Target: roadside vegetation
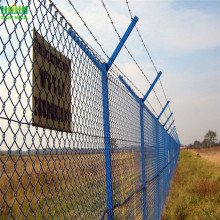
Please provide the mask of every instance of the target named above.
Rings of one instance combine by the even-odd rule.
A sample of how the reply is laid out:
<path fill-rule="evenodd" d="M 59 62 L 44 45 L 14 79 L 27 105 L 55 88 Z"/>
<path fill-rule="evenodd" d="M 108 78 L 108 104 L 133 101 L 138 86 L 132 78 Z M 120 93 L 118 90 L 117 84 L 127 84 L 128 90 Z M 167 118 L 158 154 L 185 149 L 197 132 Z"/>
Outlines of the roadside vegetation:
<path fill-rule="evenodd" d="M 216 164 L 196 155 L 196 154 L 187 150 L 181 150 L 180 154 L 180 158 L 178 164 L 171 186 L 171 190 L 167 202 L 166 206 L 162 215 L 162 220 L 178 220 L 193 219 L 204 220 L 209 219 L 220 220 L 220 165 Z"/>
<path fill-rule="evenodd" d="M 215 131 L 209 130 L 204 136 L 204 137 L 203 141 L 199 142 L 201 141 L 195 140 L 193 144 L 190 144 L 186 147 L 191 148 L 205 148 L 213 146 L 212 147 L 220 146 L 220 139 L 218 142 L 217 137 L 217 133 Z"/>
<path fill-rule="evenodd" d="M 201 157 L 213 162 L 218 165 L 220 166 L 220 146 L 216 147 L 214 147 L 202 148 L 190 149 L 189 151 L 193 152 L 194 153 Z"/>

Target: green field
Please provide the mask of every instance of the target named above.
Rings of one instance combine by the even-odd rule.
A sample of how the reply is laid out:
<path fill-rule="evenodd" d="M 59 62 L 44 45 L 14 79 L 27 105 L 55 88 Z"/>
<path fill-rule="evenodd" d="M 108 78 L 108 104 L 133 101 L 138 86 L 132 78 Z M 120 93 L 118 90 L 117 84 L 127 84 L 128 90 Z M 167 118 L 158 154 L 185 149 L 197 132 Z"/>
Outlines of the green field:
<path fill-rule="evenodd" d="M 180 158 L 178 164 L 171 186 L 171 190 L 162 217 L 163 220 L 173 220 L 195 219 L 202 220 L 211 219 L 220 220 L 220 166 L 203 158 L 197 156 L 191 152 L 183 149 L 180 153 Z"/>

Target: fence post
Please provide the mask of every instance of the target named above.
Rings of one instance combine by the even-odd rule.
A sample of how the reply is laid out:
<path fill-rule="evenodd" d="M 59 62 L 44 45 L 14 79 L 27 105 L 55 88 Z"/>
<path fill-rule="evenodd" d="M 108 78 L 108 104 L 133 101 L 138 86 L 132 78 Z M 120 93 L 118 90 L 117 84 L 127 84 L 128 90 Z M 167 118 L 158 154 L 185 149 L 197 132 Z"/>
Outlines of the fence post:
<path fill-rule="evenodd" d="M 100 71 L 101 71 L 102 75 L 101 74 L 102 80 L 102 94 L 103 114 L 104 138 L 105 163 L 106 175 L 106 184 L 107 204 L 107 210 L 108 220 L 113 220 L 114 216 L 113 207 L 113 198 L 112 181 L 111 160 L 111 154 L 110 149 L 111 151 L 110 140 L 110 134 L 109 115 L 109 111 L 108 92 L 108 88 L 107 69 L 107 65 L 105 64 L 100 64 L 100 62 L 95 58 L 93 54 L 89 52 L 88 48 L 83 44 L 76 34 L 72 29 L 68 29 L 68 33 L 72 38 L 79 46 L 90 58 Z"/>
<path fill-rule="evenodd" d="M 159 174 L 160 170 L 160 156 L 159 152 L 160 148 L 159 143 L 159 136 L 158 125 L 158 121 L 155 120 L 155 141 L 156 147 L 155 145 L 156 149 L 156 174 L 157 178 L 156 182 L 157 192 L 157 215 L 158 213 L 157 219 L 161 218 L 160 217 L 160 178 Z"/>
<path fill-rule="evenodd" d="M 143 105 L 144 105 L 142 101 L 142 99 L 140 99 L 140 120 L 141 136 L 141 153 L 142 169 L 142 180 L 143 196 L 143 220 L 146 220 L 146 189 L 145 184 L 146 186 L 145 168 L 145 156 L 144 139 L 144 126 L 143 109 Z"/>
<path fill-rule="evenodd" d="M 158 80 L 162 74 L 161 70 L 157 75 L 155 79 L 148 90 L 145 95 L 141 100 L 140 98 L 140 118 L 141 136 L 141 151 L 142 169 L 142 179 L 143 197 L 143 219 L 146 220 L 146 184 L 145 167 L 145 154 L 144 137 L 144 126 L 143 111 L 144 103 L 147 98 L 148 97 L 150 93 L 153 89 Z"/>
<path fill-rule="evenodd" d="M 108 80 L 107 75 L 108 71 L 119 53 L 125 42 L 133 29 L 135 25 L 139 18 L 135 16 L 132 20 L 129 26 L 123 36 L 120 40 L 118 45 L 114 51 L 107 64 L 105 63 L 102 64 L 103 69 L 102 72 L 102 87 L 103 107 L 103 112 L 104 130 L 105 150 L 105 158 L 106 178 L 106 184 L 107 200 L 108 220 L 110 220 L 114 218 L 113 204 L 113 196 L 112 181 L 111 160 L 111 156 L 110 135 L 109 114 L 108 89 Z"/>
<path fill-rule="evenodd" d="M 106 175 L 106 184 L 107 204 L 107 210 L 108 220 L 113 220 L 114 216 L 113 207 L 113 198 L 112 179 L 111 160 L 111 153 L 110 138 L 110 134 L 109 115 L 109 109 L 108 90 L 108 81 L 107 77 L 106 64 L 102 64 L 103 68 L 102 73 L 102 93 L 103 113 L 104 133 L 105 157 L 105 161 Z"/>

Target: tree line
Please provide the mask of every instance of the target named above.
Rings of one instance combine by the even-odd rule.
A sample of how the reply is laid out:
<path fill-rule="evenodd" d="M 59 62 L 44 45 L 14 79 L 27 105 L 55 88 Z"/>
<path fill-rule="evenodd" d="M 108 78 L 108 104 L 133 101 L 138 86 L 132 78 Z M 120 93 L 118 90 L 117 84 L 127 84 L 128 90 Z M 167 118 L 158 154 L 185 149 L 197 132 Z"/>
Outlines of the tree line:
<path fill-rule="evenodd" d="M 214 131 L 209 130 L 205 135 L 204 138 L 205 139 L 201 142 L 197 140 L 195 140 L 193 144 L 189 144 L 188 147 L 191 148 L 200 148 L 205 147 L 220 146 L 220 141 L 218 142 L 216 138 L 217 137 L 217 133 Z"/>

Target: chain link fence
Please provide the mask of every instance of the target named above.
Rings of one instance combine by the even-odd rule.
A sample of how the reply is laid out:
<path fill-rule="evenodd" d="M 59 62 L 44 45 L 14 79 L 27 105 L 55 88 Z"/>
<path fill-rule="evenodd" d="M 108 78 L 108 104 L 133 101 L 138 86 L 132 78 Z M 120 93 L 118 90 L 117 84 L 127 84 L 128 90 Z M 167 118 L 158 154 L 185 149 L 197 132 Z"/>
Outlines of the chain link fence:
<path fill-rule="evenodd" d="M 103 61 L 89 45 L 81 39 L 64 17 L 50 1 L 44 0 L 33 1 L 17 1 L 15 6 L 2 5 L 0 25 L 1 30 L 0 43 L 0 69 L 1 73 L 0 86 L 1 95 L 0 102 L 0 219 L 141 219 L 159 219 L 169 193 L 170 182 L 177 163 L 179 152 L 179 144 L 176 138 L 170 136 L 144 104 L 142 118 L 140 112 L 140 104 L 118 78 L 113 69 L 106 73 L 102 65 Z M 71 37 L 70 29 L 75 32 L 75 38 Z"/>

